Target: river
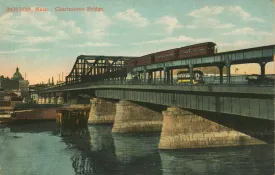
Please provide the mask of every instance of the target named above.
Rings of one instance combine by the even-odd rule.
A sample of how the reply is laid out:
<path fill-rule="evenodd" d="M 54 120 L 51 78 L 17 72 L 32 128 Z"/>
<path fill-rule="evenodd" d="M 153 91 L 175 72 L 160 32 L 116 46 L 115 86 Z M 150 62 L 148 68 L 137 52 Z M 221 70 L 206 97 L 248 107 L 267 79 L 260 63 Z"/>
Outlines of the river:
<path fill-rule="evenodd" d="M 274 145 L 264 145 L 240 147 L 235 147 L 204 149 L 170 150 L 158 150 L 157 146 L 160 138 L 160 133 L 117 134 L 111 134 L 112 125 L 91 125 L 80 131 L 61 131 L 56 128 L 55 122 L 39 122 L 37 123 L 11 125 L 0 125 L 0 175 L 86 175 L 91 174 L 102 175 L 106 174 L 113 175 L 171 175 L 202 175 L 208 174 L 212 175 L 218 174 L 227 175 L 235 174 L 233 175 L 244 174 L 255 175 L 264 174 L 262 175 L 274 174 Z"/>

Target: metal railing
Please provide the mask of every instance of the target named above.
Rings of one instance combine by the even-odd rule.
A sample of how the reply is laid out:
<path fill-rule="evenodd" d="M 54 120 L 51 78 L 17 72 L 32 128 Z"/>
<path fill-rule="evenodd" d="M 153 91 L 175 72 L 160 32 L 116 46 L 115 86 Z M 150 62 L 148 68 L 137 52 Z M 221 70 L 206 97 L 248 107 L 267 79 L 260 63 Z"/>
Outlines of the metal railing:
<path fill-rule="evenodd" d="M 90 85 L 88 86 L 99 85 L 143 85 L 170 86 L 196 86 L 209 85 L 230 86 L 240 86 L 245 85 L 260 86 L 274 86 L 274 80 L 272 81 L 267 82 L 263 81 L 256 81 L 258 79 L 253 79 L 254 81 L 249 80 L 249 77 L 252 78 L 253 76 L 231 76 L 229 81 L 229 77 L 225 76 L 222 77 L 223 81 L 221 84 L 220 80 L 220 76 L 211 76 L 207 77 L 203 77 L 203 81 L 201 82 L 196 82 L 196 81 L 192 84 L 191 85 L 190 81 L 185 83 L 180 83 L 177 79 L 169 80 L 163 78 L 147 79 L 146 80 L 142 79 L 133 79 L 129 80 L 125 79 L 117 80 L 103 80 L 91 82 L 80 82 L 68 85 L 77 87 L 80 86 L 85 86 Z M 66 83 L 63 83 L 46 89 L 51 89 L 57 87 L 61 87 L 66 86 Z"/>

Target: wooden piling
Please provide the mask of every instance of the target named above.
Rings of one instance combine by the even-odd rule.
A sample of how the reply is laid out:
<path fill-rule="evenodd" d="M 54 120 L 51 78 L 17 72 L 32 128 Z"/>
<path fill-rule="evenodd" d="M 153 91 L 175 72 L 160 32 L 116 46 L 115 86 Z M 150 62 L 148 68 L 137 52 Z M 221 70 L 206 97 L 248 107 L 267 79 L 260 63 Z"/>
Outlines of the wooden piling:
<path fill-rule="evenodd" d="M 56 122 L 59 127 L 66 129 L 74 130 L 76 129 L 80 129 L 84 127 L 87 127 L 88 123 L 88 119 L 90 110 L 90 106 L 88 105 L 74 105 L 72 106 L 68 106 L 57 110 L 57 115 Z"/>

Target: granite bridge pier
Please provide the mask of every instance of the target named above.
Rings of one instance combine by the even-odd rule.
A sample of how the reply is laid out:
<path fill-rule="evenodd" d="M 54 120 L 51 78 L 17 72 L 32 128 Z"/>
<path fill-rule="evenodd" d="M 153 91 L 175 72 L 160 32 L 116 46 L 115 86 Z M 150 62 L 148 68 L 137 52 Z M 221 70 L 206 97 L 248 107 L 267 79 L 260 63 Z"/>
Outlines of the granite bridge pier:
<path fill-rule="evenodd" d="M 148 132 L 161 131 L 161 136 L 158 148 L 163 149 L 198 148 L 252 145 L 273 143 L 274 137 L 274 85 L 260 83 L 252 86 L 246 81 L 235 81 L 230 72 L 230 66 L 234 64 L 259 63 L 261 70 L 261 78 L 265 78 L 265 64 L 274 60 L 274 45 L 263 47 L 227 52 L 212 56 L 159 63 L 129 69 L 124 63 L 125 60 L 134 58 L 107 56 L 89 56 L 81 55 L 77 59 L 70 74 L 66 79 L 66 83 L 36 92 L 39 96 L 39 103 L 65 103 L 90 104 L 88 123 L 93 124 L 113 124 L 112 133 Z M 221 70 L 218 83 L 214 81 L 201 84 L 193 84 L 192 69 L 196 67 L 205 67 L 207 66 L 216 66 Z M 178 84 L 173 79 L 173 69 L 183 68 L 188 66 L 190 73 L 190 84 Z M 138 78 L 130 80 L 126 78 L 129 72 L 139 74 Z M 224 66 L 226 70 L 226 75 L 221 74 Z M 159 78 L 156 78 L 156 73 L 160 74 Z"/>

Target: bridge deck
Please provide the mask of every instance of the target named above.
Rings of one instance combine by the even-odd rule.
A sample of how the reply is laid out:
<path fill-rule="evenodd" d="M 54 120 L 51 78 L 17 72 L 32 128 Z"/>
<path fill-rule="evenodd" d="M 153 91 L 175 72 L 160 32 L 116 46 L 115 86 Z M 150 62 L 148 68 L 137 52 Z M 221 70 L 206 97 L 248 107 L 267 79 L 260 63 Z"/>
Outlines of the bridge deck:
<path fill-rule="evenodd" d="M 104 82 L 97 82 L 83 83 L 75 84 L 48 89 L 46 89 L 39 92 L 42 93 L 57 92 L 77 90 L 94 89 L 130 89 L 135 90 L 133 89 L 142 90 L 146 90 L 169 91 L 177 91 L 198 92 L 204 92 L 221 93 L 225 93 L 248 94 L 253 94 L 270 95 L 274 96 L 274 87 L 272 86 L 261 86 L 239 85 L 183 85 L 179 86 L 171 85 L 148 85 L 144 84 L 136 85 L 127 84 L 123 84 L 122 85 L 120 81 L 108 81 Z"/>

